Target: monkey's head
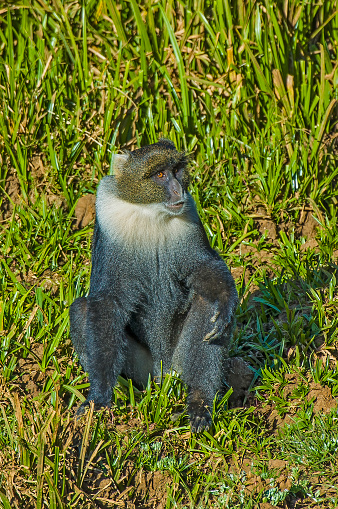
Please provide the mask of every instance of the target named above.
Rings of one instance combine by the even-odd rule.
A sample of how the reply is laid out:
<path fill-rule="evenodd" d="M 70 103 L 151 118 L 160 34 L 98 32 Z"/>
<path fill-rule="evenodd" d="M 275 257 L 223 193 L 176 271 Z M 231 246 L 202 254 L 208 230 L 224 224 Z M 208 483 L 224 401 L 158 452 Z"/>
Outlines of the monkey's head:
<path fill-rule="evenodd" d="M 177 151 L 173 142 L 162 138 L 159 142 L 124 154 L 115 155 L 114 166 L 117 194 L 119 198 L 131 203 L 143 204 L 162 203 L 169 214 L 177 215 L 183 212 L 187 198 L 187 190 L 189 182 L 189 176 L 187 168 L 187 155 Z"/>

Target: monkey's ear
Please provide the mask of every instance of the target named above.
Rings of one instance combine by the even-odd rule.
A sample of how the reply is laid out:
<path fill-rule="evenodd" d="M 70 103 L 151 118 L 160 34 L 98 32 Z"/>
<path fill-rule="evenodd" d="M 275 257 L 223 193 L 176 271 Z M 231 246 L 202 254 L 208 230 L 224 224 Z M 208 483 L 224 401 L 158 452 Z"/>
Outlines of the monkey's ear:
<path fill-rule="evenodd" d="M 129 157 L 129 153 L 124 153 L 122 154 L 113 154 L 112 157 L 112 164 L 115 176 L 116 175 L 118 175 L 125 167 L 128 161 Z"/>

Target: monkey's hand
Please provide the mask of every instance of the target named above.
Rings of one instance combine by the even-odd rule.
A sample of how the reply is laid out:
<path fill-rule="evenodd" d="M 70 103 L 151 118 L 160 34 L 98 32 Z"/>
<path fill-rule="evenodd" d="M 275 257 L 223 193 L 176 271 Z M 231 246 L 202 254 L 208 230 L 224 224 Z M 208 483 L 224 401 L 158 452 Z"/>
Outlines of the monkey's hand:
<path fill-rule="evenodd" d="M 212 303 L 205 301 L 205 315 L 203 331 L 204 334 L 203 341 L 216 344 L 217 342 L 223 343 L 222 338 L 226 337 L 230 337 L 233 331 L 235 323 L 235 311 L 237 303 L 237 300 L 230 301 L 226 298 L 222 299 L 221 298 Z"/>
<path fill-rule="evenodd" d="M 193 272 L 189 281 L 193 294 L 191 311 L 196 320 L 195 325 L 202 337 L 203 341 L 215 344 L 224 344 L 230 338 L 234 328 L 235 322 L 235 312 L 238 302 L 238 296 L 234 280 L 223 262 L 213 260 L 209 263 L 201 266 Z"/>
<path fill-rule="evenodd" d="M 79 407 L 76 411 L 75 416 L 76 418 L 82 416 L 90 405 L 93 400 L 86 399 Z M 106 409 L 111 407 L 111 403 L 98 403 L 94 402 L 94 411 L 98 411 L 102 409 L 107 408 Z"/>

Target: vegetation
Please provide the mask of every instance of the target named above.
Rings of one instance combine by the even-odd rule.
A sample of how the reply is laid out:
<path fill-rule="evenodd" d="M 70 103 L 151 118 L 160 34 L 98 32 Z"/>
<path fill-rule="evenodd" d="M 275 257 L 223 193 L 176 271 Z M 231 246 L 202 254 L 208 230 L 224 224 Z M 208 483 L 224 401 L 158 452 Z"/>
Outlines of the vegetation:
<path fill-rule="evenodd" d="M 162 2 L 126 0 L 24 0 L 0 4 L 0 222 L 0 364 L 0 506 L 7 508 L 142 508 L 257 508 L 333 508 L 338 506 L 337 443 L 338 429 L 337 308 L 338 204 L 337 129 L 338 107 L 338 8 L 336 0 L 195 0 Z M 167 137 L 191 154 L 192 191 L 212 246 L 221 252 L 237 280 L 241 301 L 238 310 L 238 326 L 230 356 L 240 356 L 251 364 L 255 379 L 243 408 L 227 408 L 231 390 L 215 404 L 213 429 L 192 437 L 184 411 L 184 388 L 176 375 L 168 376 L 140 392 L 122 377 L 114 393 L 112 412 L 88 412 L 82 420 L 74 421 L 74 409 L 84 400 L 89 381 L 77 361 L 69 340 L 68 307 L 75 297 L 86 293 L 89 283 L 93 196 L 99 179 L 111 171 L 111 154 L 122 148 L 133 148 Z"/>

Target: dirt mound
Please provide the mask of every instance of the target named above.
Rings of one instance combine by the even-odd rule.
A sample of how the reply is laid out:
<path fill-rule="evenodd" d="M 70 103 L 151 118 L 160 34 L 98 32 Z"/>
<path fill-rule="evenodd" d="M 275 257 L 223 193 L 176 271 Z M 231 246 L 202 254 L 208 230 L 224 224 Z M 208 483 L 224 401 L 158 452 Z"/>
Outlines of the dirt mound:
<path fill-rule="evenodd" d="M 287 405 L 283 411 L 278 411 L 273 398 L 262 405 L 261 411 L 272 430 L 277 433 L 282 426 L 286 424 L 292 424 L 295 418 L 303 405 L 305 401 L 313 405 L 313 410 L 314 414 L 321 413 L 330 413 L 333 409 L 337 407 L 338 400 L 333 397 L 329 387 L 320 385 L 312 380 L 306 379 L 297 373 L 286 373 L 284 377 L 284 382 L 277 385 L 275 389 L 276 391 L 276 401 L 281 398 L 285 401 Z M 300 387 L 302 388 L 302 396 L 299 395 Z"/>

